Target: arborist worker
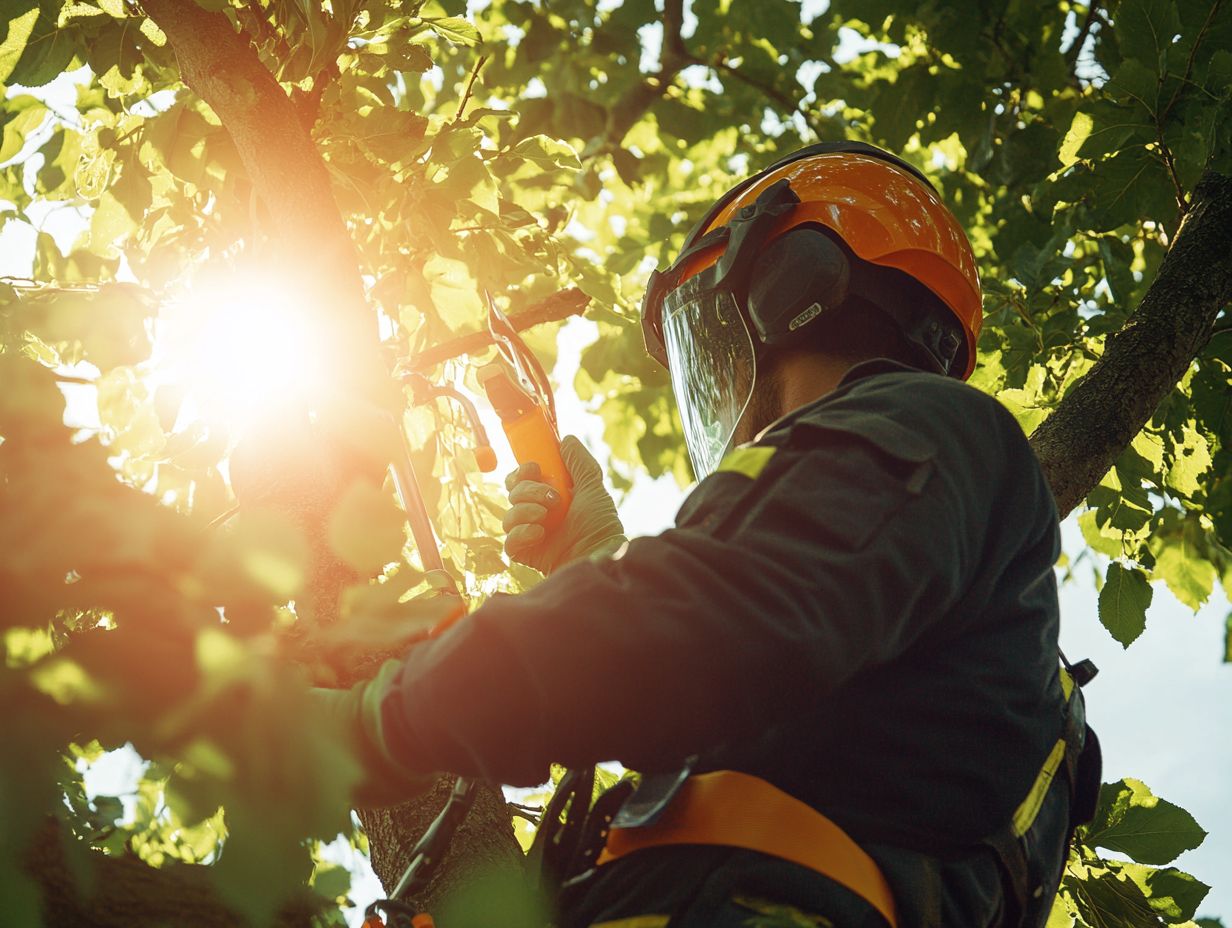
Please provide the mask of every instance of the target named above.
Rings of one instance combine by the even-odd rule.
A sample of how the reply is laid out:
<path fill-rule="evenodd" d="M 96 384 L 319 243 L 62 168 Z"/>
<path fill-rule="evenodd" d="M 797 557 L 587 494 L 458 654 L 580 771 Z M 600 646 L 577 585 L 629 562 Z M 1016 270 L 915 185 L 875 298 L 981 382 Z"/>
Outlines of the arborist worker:
<path fill-rule="evenodd" d="M 542 783 L 552 761 L 579 768 L 614 759 L 643 775 L 636 792 L 592 816 L 558 892 L 557 925 L 639 928 L 765 924 L 835 926 L 1043 926 L 1056 892 L 1072 828 L 1091 814 L 1100 772 L 1072 670 L 1058 655 L 1058 517 L 1050 490 L 1019 425 L 997 401 L 963 383 L 974 366 L 982 299 L 972 250 L 959 224 L 919 169 L 871 145 L 843 142 L 814 145 L 779 161 L 729 190 L 692 231 L 674 265 L 651 278 L 642 313 L 648 349 L 670 372 L 691 460 L 700 481 L 664 534 L 627 541 L 598 464 L 574 438 L 562 443 L 576 491 L 563 522 L 549 534 L 541 523 L 558 501 L 529 464 L 511 474 L 507 551 L 551 576 L 525 595 L 498 598 L 345 695 L 378 779 L 445 771 L 517 785 Z"/>

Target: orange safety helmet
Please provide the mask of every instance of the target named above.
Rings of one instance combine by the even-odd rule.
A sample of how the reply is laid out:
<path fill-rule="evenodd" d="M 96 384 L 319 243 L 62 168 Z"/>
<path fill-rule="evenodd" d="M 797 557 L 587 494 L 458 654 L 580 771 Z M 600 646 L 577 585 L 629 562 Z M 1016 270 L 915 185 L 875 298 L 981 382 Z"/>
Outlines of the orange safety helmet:
<path fill-rule="evenodd" d="M 790 342 L 798 331 L 854 295 L 892 317 L 904 335 L 939 372 L 966 379 L 974 368 L 976 341 L 982 319 L 980 285 L 971 246 L 960 225 L 921 172 L 900 158 L 864 142 L 819 143 L 789 155 L 728 191 L 690 232 L 678 257 L 668 270 L 652 274 L 643 303 L 642 320 L 648 351 L 671 370 L 695 469 L 701 477 L 717 463 L 752 393 L 756 362 L 764 346 Z"/>

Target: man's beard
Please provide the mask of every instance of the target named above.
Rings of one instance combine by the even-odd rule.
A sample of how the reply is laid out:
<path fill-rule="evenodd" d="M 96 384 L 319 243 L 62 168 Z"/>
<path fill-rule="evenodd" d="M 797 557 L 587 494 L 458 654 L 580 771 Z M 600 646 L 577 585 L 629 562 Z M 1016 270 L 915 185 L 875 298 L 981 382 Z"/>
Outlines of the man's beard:
<path fill-rule="evenodd" d="M 782 415 L 782 389 L 776 378 L 770 372 L 759 372 L 754 384 L 754 388 L 746 408 L 734 431 L 730 447 L 734 447 L 753 440 L 762 431 Z"/>

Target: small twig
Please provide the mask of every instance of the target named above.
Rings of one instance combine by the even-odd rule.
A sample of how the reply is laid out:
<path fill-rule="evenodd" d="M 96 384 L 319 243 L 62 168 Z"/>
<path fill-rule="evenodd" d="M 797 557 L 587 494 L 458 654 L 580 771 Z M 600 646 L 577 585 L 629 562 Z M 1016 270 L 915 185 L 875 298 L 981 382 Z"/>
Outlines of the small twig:
<path fill-rule="evenodd" d="M 514 802 L 508 802 L 507 805 L 514 816 L 522 818 L 529 822 L 533 825 L 538 826 L 542 819 L 543 807 L 539 806 L 531 806 Z"/>
<path fill-rule="evenodd" d="M 1163 109 L 1158 118 L 1158 122 L 1161 126 L 1171 111 L 1184 87 L 1189 81 L 1197 51 L 1203 40 L 1223 0 L 1215 0 L 1211 7 L 1205 20 L 1191 47 L 1181 79 L 1168 102 Z"/>
<path fill-rule="evenodd" d="M 452 122 L 456 123 L 462 118 L 465 108 L 470 98 L 476 81 L 480 71 L 488 59 L 489 55 L 482 55 L 477 60 L 472 69 L 462 97 L 459 103 Z"/>
<path fill-rule="evenodd" d="M 1092 27 L 1096 21 L 1101 0 L 1091 0 L 1086 17 L 1072 45 L 1065 51 L 1065 56 L 1068 67 L 1072 70 L 1075 65 Z"/>
<path fill-rule="evenodd" d="M 292 98 L 302 125 L 311 132 L 319 118 L 322 98 L 325 90 L 332 81 L 341 75 L 336 61 L 331 61 L 314 76 L 312 89 L 307 92 L 297 92 L 292 94 Z"/>
<path fill-rule="evenodd" d="M 723 55 L 717 55 L 713 61 L 706 61 L 690 53 L 687 58 L 693 62 L 730 75 L 750 87 L 759 91 L 776 103 L 785 111 L 792 114 L 798 113 L 803 117 L 807 128 L 816 135 L 808 121 L 807 115 L 801 107 L 801 101 L 797 101 L 781 91 L 752 77 L 728 63 Z"/>
<path fill-rule="evenodd" d="M 1159 125 L 1157 135 L 1157 139 L 1164 162 L 1174 188 L 1174 193 L 1176 200 L 1179 214 L 1183 217 L 1189 208 L 1188 198 L 1182 185 L 1177 171 L 1173 154 L 1163 139 L 1162 125 Z"/>
<path fill-rule="evenodd" d="M 41 292 L 53 291 L 62 292 L 98 292 L 102 285 L 98 283 L 87 283 L 60 285 L 47 281 L 42 281 L 27 277 L 5 275 L 0 277 L 0 282 L 18 290 L 27 290 Z"/>
<path fill-rule="evenodd" d="M 519 331 L 548 322 L 557 321 L 583 313 L 589 303 L 589 297 L 576 289 L 569 289 L 553 295 L 510 318 L 515 329 Z M 409 371 L 423 371 L 460 355 L 477 353 L 491 344 L 490 333 L 486 329 L 454 338 L 422 351 L 411 357 L 403 367 Z"/>
<path fill-rule="evenodd" d="M 1164 141 L 1163 134 L 1164 124 L 1182 91 L 1189 81 L 1197 51 L 1221 5 L 1223 0 L 1215 0 L 1190 49 L 1183 73 L 1168 102 L 1156 118 L 1157 137 L 1163 157 L 1175 190 L 1179 213 L 1183 217 L 1189 209 L 1189 199 L 1179 179 L 1172 153 Z M 1162 84 L 1163 75 L 1159 77 Z"/>

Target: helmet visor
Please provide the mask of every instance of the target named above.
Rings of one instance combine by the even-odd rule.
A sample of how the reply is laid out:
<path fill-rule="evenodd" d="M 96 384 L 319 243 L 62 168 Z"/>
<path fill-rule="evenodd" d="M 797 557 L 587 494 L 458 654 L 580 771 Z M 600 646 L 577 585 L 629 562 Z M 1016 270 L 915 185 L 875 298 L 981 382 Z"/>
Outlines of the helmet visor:
<path fill-rule="evenodd" d="M 736 428 L 752 396 L 755 379 L 755 346 L 732 292 L 722 289 L 705 289 L 695 277 L 664 297 L 662 329 L 673 389 L 682 420 L 688 452 L 698 480 L 712 473 L 728 450 Z"/>

